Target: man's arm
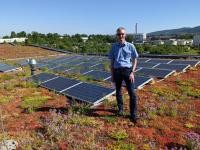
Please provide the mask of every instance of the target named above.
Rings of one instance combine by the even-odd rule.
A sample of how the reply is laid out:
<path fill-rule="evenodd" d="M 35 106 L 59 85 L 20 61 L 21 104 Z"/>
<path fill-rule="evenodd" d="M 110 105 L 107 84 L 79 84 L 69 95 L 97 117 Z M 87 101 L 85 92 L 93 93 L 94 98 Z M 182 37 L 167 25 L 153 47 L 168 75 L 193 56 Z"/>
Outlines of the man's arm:
<path fill-rule="evenodd" d="M 135 82 L 134 72 L 135 72 L 137 65 L 137 59 L 136 58 L 132 60 L 132 64 L 133 66 L 132 71 L 129 78 L 130 78 L 131 82 Z"/>
<path fill-rule="evenodd" d="M 137 65 L 137 59 L 136 58 L 132 60 L 133 67 L 132 70 L 133 74 L 135 72 Z"/>

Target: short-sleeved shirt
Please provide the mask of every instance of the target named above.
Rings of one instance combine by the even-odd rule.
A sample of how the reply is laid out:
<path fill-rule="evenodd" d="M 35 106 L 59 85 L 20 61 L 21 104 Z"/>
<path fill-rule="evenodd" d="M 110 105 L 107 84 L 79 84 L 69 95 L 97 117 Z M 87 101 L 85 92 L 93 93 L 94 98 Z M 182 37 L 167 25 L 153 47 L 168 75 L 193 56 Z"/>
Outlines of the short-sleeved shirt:
<path fill-rule="evenodd" d="M 113 44 L 109 54 L 109 59 L 113 62 L 114 66 L 112 66 L 116 69 L 117 68 L 126 67 L 131 68 L 132 66 L 132 60 L 138 58 L 138 54 L 134 45 L 128 42 L 126 42 L 123 44 L 117 42 Z"/>

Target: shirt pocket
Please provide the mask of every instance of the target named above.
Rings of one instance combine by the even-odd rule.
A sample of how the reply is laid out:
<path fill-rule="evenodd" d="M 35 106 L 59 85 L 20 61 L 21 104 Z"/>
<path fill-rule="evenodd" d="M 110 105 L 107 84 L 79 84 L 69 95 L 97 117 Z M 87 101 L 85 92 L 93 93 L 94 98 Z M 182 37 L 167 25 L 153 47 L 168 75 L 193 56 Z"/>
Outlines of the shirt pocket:
<path fill-rule="evenodd" d="M 127 50 L 123 50 L 123 55 L 126 60 L 130 60 L 131 58 L 131 52 Z"/>

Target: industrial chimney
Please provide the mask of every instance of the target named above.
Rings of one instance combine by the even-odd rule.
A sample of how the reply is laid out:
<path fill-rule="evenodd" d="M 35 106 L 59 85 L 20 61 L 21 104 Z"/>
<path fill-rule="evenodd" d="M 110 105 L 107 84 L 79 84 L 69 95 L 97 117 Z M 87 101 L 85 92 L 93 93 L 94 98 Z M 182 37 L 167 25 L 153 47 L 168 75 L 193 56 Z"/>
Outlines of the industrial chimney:
<path fill-rule="evenodd" d="M 136 23 L 135 26 L 135 34 L 137 34 L 137 24 L 139 23 Z"/>

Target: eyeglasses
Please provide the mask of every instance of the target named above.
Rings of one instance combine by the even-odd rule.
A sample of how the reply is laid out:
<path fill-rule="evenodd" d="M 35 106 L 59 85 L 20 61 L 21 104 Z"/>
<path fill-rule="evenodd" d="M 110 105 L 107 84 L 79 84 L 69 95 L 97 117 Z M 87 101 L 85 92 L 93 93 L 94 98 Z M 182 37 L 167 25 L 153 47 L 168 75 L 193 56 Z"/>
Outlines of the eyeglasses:
<path fill-rule="evenodd" d="M 117 33 L 117 36 L 121 36 L 120 35 L 124 36 L 126 34 L 124 33 Z"/>

